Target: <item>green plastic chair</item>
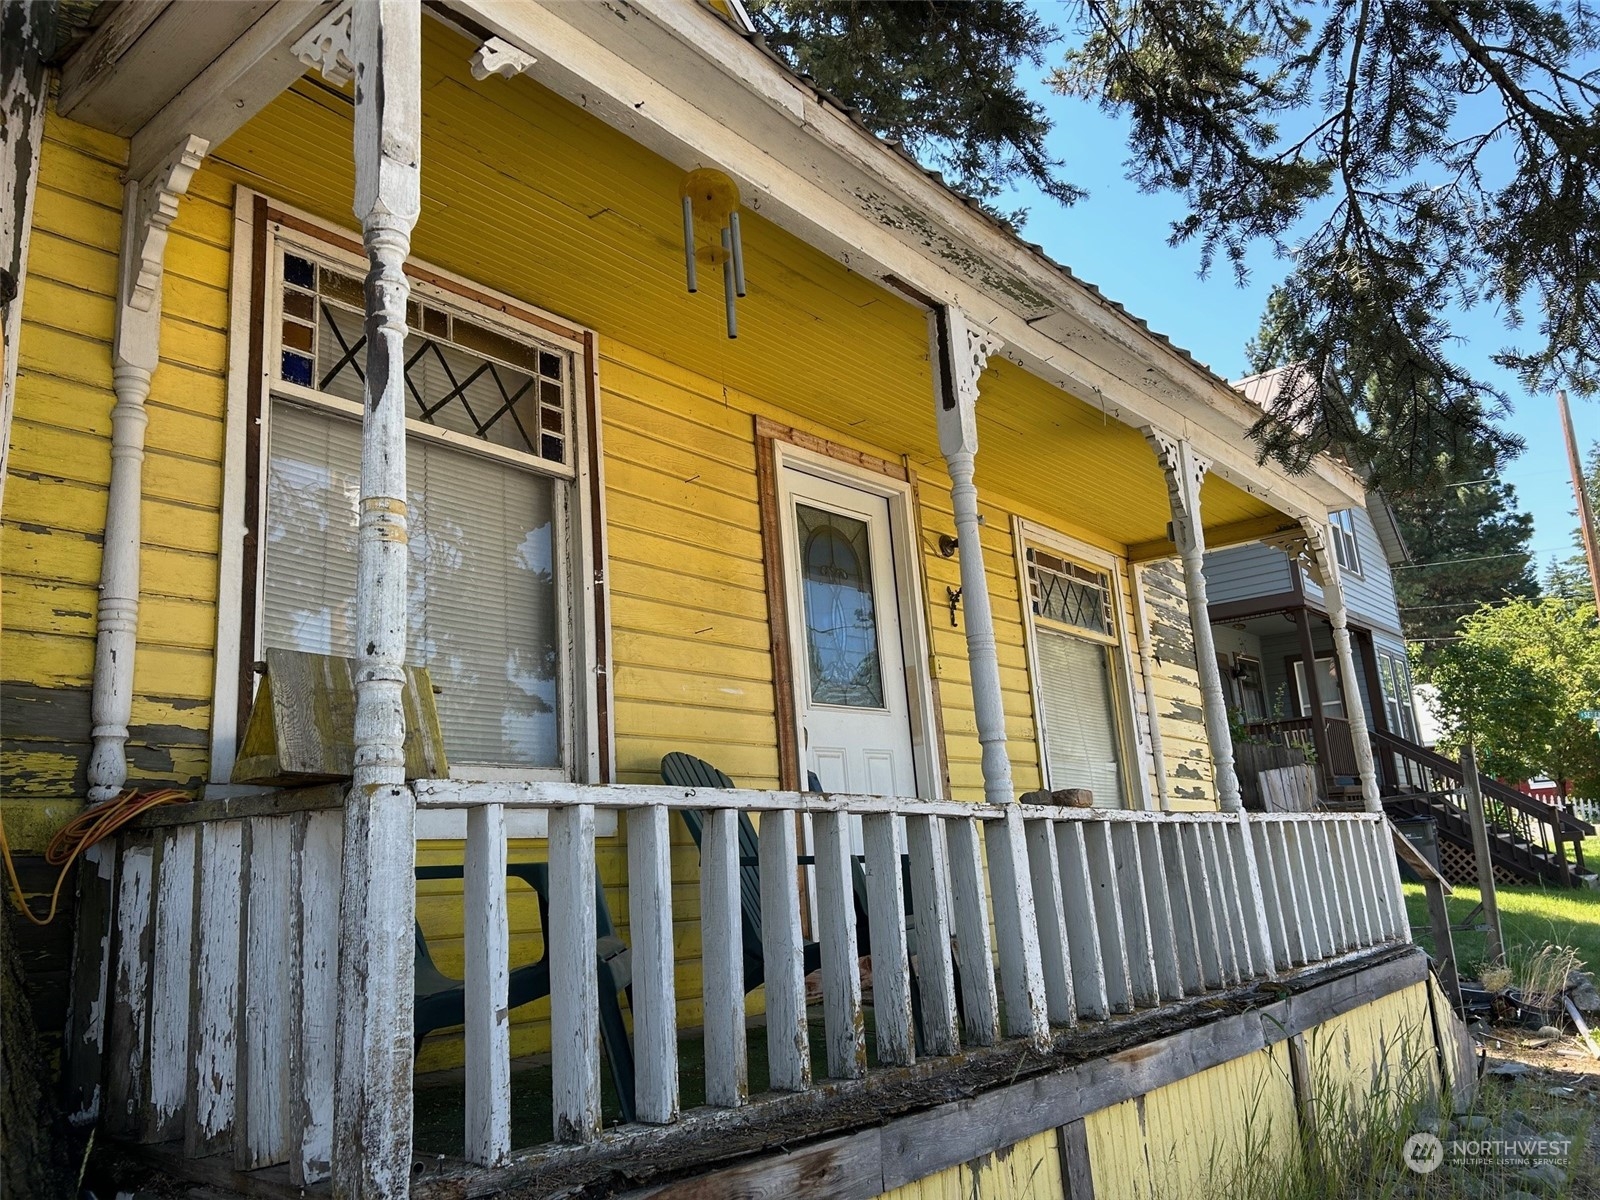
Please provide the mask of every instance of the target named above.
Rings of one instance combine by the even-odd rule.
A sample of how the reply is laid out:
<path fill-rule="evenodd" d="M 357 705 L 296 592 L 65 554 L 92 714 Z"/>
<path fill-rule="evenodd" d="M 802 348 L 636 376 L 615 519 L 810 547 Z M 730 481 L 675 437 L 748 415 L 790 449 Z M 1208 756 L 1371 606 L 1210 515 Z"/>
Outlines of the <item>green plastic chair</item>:
<path fill-rule="evenodd" d="M 631 1006 L 631 969 L 628 948 L 616 934 L 601 887 L 597 880 L 596 891 L 597 962 L 600 1030 L 624 1122 L 636 1120 L 634 1060 L 617 995 L 627 992 Z M 415 924 L 414 1045 L 418 1049 L 429 1032 L 464 1023 L 464 983 L 441 972 L 433 961 L 420 924 Z M 538 961 L 510 970 L 507 1007 L 511 1010 L 550 994 L 549 943 L 547 935 Z M 506 877 L 521 879 L 536 893 L 542 931 L 549 930 L 549 876 L 547 863 L 506 863 Z M 462 879 L 463 866 L 416 866 L 416 879 Z"/>

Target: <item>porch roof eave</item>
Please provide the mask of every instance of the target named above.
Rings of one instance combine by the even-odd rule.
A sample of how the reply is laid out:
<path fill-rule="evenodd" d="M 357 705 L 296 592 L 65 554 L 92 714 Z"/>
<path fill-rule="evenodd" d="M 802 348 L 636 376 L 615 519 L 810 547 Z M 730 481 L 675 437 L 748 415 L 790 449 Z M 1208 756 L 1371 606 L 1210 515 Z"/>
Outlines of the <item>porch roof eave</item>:
<path fill-rule="evenodd" d="M 754 40 L 703 5 L 673 0 L 632 0 L 626 22 L 607 5 L 522 3 L 509 0 L 439 0 L 429 11 L 477 38 L 500 37 L 536 58 L 527 74 L 647 148 L 686 168 L 713 162 L 738 177 L 751 208 L 821 251 L 903 295 L 909 291 L 955 307 L 1005 340 L 1004 356 L 1043 381 L 1095 404 L 1113 421 L 1189 439 L 1218 477 L 1258 498 L 1292 522 L 1363 502 L 1363 485 L 1347 467 L 1324 455 L 1300 476 L 1256 459 L 1244 435 L 1259 414 L 1232 386 L 1033 246 L 1026 245 L 786 69 Z M 238 35 L 168 46 L 163 73 L 165 100 L 156 108 L 105 46 L 119 37 L 116 10 L 64 68 L 65 112 L 113 131 L 131 132 L 129 176 L 143 179 L 187 133 L 200 133 L 215 147 L 307 70 L 289 48 L 335 8 L 328 0 L 280 0 L 268 9 L 231 5 Z M 176 0 L 119 48 L 122 54 L 181 19 L 186 3 Z M 1163 557 L 1166 544 L 1152 541 L 1138 556 Z"/>
<path fill-rule="evenodd" d="M 753 209 L 795 236 L 903 296 L 909 291 L 958 308 L 1006 341 L 1002 355 L 1052 385 L 1094 403 L 1115 421 L 1190 439 L 1217 475 L 1294 520 L 1364 503 L 1365 485 L 1345 464 L 1321 455 L 1303 475 L 1257 460 L 1245 435 L 1260 413 L 1230 384 L 1034 246 L 1023 242 L 898 149 L 872 135 L 838 103 L 787 70 L 767 49 L 704 5 L 673 0 L 631 0 L 627 22 L 602 5 L 517 3 L 512 0 L 442 0 L 454 24 L 473 37 L 502 37 L 537 57 L 527 74 L 685 170 L 712 162 L 736 176 Z"/>

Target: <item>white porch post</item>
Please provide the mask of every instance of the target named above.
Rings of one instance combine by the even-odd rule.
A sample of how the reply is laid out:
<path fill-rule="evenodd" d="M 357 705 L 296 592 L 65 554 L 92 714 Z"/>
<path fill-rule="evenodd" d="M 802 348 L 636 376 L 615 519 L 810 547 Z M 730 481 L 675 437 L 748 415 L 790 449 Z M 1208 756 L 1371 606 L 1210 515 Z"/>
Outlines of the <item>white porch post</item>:
<path fill-rule="evenodd" d="M 988 360 L 1004 344 L 994 334 L 970 326 L 964 313 L 951 306 L 930 317 L 940 448 L 949 470 L 962 586 L 961 597 L 986 800 L 992 804 L 1007 804 L 1015 800 L 1008 757 L 995 632 L 981 545 L 981 525 L 974 476 L 977 440 L 975 408 L 978 397 L 978 380 Z"/>
<path fill-rule="evenodd" d="M 973 327 L 962 310 L 951 305 L 930 314 L 930 335 L 940 447 L 950 473 L 962 587 L 961 596 L 986 799 L 989 803 L 1012 806 L 1004 820 L 987 822 L 984 834 L 993 900 L 1007 1035 L 1027 1037 L 1042 1048 L 1051 1040 L 1025 827 L 1016 803 L 1008 757 L 995 632 L 981 544 L 981 521 L 974 478 L 977 437 L 975 412 L 980 374 L 1003 342 L 989 331 Z"/>
<path fill-rule="evenodd" d="M 119 294 L 114 335 L 111 463 L 97 618 L 96 658 L 91 707 L 93 748 L 87 771 L 90 802 L 108 801 L 121 791 L 127 777 L 125 747 L 129 736 L 140 585 L 142 473 L 147 415 L 145 408 L 159 354 L 165 247 L 178 204 L 209 147 L 205 139 L 190 135 L 145 179 L 128 182 L 125 188 Z"/>
<path fill-rule="evenodd" d="M 414 798 L 404 779 L 402 690 L 406 639 L 407 542 L 403 347 L 409 286 L 402 270 L 420 205 L 421 0 L 366 0 L 351 7 L 347 27 L 355 84 L 355 213 L 361 219 L 369 264 L 366 286 L 366 380 L 358 534 L 356 696 L 354 781 L 346 806 L 340 917 L 340 1025 L 337 1048 L 333 1180 L 335 1196 L 374 1200 L 408 1195 L 412 1138 L 412 1025 L 414 886 Z M 342 30 L 332 25 L 326 36 L 340 38 Z"/>
<path fill-rule="evenodd" d="M 1156 453 L 1167 482 L 1172 519 L 1172 535 L 1182 563 L 1197 669 L 1202 695 L 1204 720 L 1213 760 L 1216 790 L 1220 807 L 1227 812 L 1241 809 L 1240 789 L 1236 773 L 1224 691 L 1216 659 L 1203 567 L 1205 548 L 1201 517 L 1201 485 L 1211 462 L 1196 454 L 1186 439 L 1173 438 L 1150 426 L 1144 432 Z"/>
<path fill-rule="evenodd" d="M 1302 518 L 1302 526 L 1306 533 L 1306 552 L 1321 585 L 1331 628 L 1361 786 L 1364 808 L 1370 812 L 1383 812 L 1375 760 L 1368 730 L 1347 622 L 1347 614 L 1336 556 L 1330 551 L 1324 525 L 1314 519 Z"/>

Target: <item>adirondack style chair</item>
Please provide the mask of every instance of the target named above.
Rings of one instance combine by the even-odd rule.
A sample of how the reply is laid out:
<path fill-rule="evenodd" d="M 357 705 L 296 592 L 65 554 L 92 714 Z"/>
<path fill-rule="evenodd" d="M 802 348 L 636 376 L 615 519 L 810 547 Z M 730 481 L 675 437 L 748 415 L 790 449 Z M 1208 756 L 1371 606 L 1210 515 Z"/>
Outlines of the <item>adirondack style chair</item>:
<path fill-rule="evenodd" d="M 624 1122 L 636 1120 L 633 1054 L 617 996 L 629 990 L 631 982 L 629 951 L 615 931 L 602 889 L 597 880 L 596 891 L 597 962 L 600 1032 Z M 464 1023 L 464 983 L 441 972 L 433 961 L 419 922 L 415 927 L 414 1044 L 418 1049 L 429 1032 Z M 546 936 L 539 960 L 513 969 L 509 972 L 508 1009 L 513 1009 L 550 994 L 549 944 Z M 547 863 L 506 863 L 506 877 L 520 879 L 534 891 L 538 902 L 541 932 L 549 930 L 549 875 Z M 462 866 L 416 866 L 416 879 L 462 879 Z"/>
<path fill-rule="evenodd" d="M 758 833 L 747 814 L 740 812 L 738 829 L 740 864 L 741 926 L 745 989 L 747 994 L 764 982 Z M 701 759 L 678 751 L 662 757 L 661 772 L 664 782 L 677 787 L 730 789 L 736 786 L 724 772 Z M 871 936 L 865 875 L 858 857 L 851 860 L 853 902 L 856 911 L 857 951 L 862 956 L 871 955 Z M 920 1048 L 923 1034 L 920 990 L 915 984 L 917 969 L 912 963 L 913 1024 Z M 700 811 L 679 810 L 698 849 L 701 845 L 703 824 Z M 805 943 L 803 951 L 804 971 L 807 975 L 821 966 L 821 945 L 815 941 Z M 911 890 L 908 884 L 903 888 L 908 929 L 913 928 Z M 823 790 L 816 775 L 808 772 L 808 790 L 818 792 Z M 796 861 L 797 866 L 813 865 L 815 857 L 801 854 Z M 908 868 L 902 855 L 902 872 Z"/>

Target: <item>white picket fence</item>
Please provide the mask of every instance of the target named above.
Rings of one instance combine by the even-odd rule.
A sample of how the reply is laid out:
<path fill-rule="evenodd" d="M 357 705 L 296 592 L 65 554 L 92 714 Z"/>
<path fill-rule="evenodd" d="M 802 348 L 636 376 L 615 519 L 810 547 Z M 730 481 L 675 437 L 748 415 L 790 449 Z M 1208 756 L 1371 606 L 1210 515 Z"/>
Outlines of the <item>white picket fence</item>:
<path fill-rule="evenodd" d="M 597 813 L 615 809 L 627 835 L 633 1034 L 638 1120 L 659 1125 L 692 1118 L 681 1115 L 670 844 L 675 809 L 701 812 L 700 893 L 706 1102 L 716 1109 L 749 1104 L 739 818 L 748 813 L 758 822 L 761 934 L 771 1088 L 794 1093 L 812 1086 L 795 816 L 810 818 L 827 1077 L 860 1080 L 867 1071 L 851 840 L 859 817 L 870 938 L 876 1060 L 886 1068 L 1019 1037 L 1047 1047 L 1060 1029 L 1229 987 L 1410 936 L 1387 827 L 1377 814 L 1130 813 L 760 791 L 427 781 L 415 785 L 419 814 L 465 809 L 465 1148 L 469 1161 L 494 1166 L 511 1152 L 506 871 L 508 813 L 541 810 L 549 833 L 552 1105 L 558 1140 L 588 1142 L 601 1132 L 594 844 Z M 131 830 L 121 837 L 113 897 L 105 1119 L 111 1133 L 151 1142 L 182 1138 L 191 1157 L 229 1149 L 241 1170 L 284 1163 L 295 1184 L 325 1179 L 331 1150 L 341 813 L 335 807 Z"/>

